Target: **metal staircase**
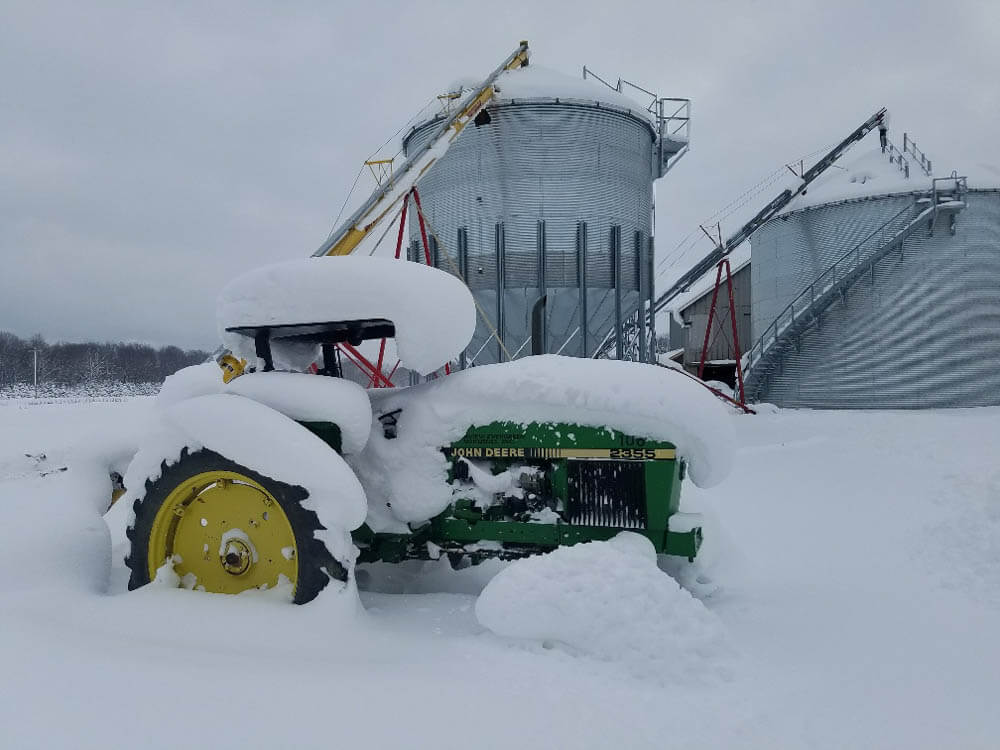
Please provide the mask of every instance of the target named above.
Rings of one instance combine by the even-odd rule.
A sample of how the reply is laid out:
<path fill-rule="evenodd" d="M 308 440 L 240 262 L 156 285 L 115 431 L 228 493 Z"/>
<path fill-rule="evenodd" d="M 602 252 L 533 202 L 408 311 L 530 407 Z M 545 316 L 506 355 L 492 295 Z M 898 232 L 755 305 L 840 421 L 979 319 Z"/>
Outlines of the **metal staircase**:
<path fill-rule="evenodd" d="M 827 268 L 786 306 L 743 357 L 746 396 L 748 401 L 758 401 L 770 375 L 780 369 L 785 355 L 790 348 L 798 345 L 799 337 L 812 326 L 820 324 L 822 315 L 838 298 L 846 304 L 848 290 L 865 274 L 873 271 L 876 264 L 892 251 L 901 249 L 904 241 L 924 226 L 931 235 L 942 217 L 948 217 L 950 230 L 953 234 L 955 215 L 966 206 L 962 199 L 966 190 L 966 178 L 954 176 L 933 180 L 931 191 L 917 195 L 915 201 L 895 214 Z"/>

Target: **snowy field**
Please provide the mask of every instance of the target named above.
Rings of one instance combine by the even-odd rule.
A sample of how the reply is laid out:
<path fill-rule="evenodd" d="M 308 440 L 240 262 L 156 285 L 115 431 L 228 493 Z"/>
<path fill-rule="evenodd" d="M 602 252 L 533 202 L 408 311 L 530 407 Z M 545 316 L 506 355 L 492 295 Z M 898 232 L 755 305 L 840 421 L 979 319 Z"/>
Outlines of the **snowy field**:
<path fill-rule="evenodd" d="M 500 564 L 452 572 L 446 563 L 362 570 L 361 609 L 348 591 L 297 608 L 264 595 L 226 597 L 153 587 L 127 594 L 121 511 L 101 516 L 109 486 L 99 467 L 118 461 L 151 417 L 151 398 L 117 403 L 40 403 L 0 400 L 0 723 L 3 748 L 209 747 L 648 748 L 997 748 L 1000 737 L 1000 409 L 913 413 L 784 411 L 734 419 L 741 446 L 732 476 L 708 492 L 685 484 L 684 505 L 709 515 L 702 567 L 717 589 L 701 602 L 651 573 L 637 556 L 621 562 L 609 547 L 504 570 L 479 606 L 479 617 L 495 629 L 523 634 L 500 637 L 477 620 L 477 596 Z M 526 604 L 558 621 L 565 643 L 530 631 L 540 618 L 520 622 L 505 602 L 511 590 L 524 593 Z M 548 607 L 553 582 L 563 576 L 569 593 Z"/>

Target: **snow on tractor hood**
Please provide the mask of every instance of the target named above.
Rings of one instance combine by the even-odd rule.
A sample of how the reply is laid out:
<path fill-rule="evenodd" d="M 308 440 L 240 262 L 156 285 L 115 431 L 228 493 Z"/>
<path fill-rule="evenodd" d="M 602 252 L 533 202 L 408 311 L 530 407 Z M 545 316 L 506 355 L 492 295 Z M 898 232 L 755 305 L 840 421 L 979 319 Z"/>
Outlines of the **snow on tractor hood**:
<path fill-rule="evenodd" d="M 224 343 L 235 352 L 253 352 L 253 340 L 247 337 L 225 331 L 228 327 L 269 326 L 382 318 L 394 323 L 398 354 L 404 366 L 424 374 L 430 373 L 457 357 L 468 344 L 475 330 L 476 314 L 472 295 L 461 280 L 443 271 L 409 261 L 363 256 L 310 258 L 274 264 L 255 269 L 236 278 L 221 291 L 217 306 L 217 321 Z"/>
<path fill-rule="evenodd" d="M 369 391 L 376 416 L 400 409 L 396 439 L 385 439 L 378 419 L 364 452 L 349 460 L 365 486 L 369 500 L 369 523 L 383 524 L 387 504 L 396 520 L 408 522 L 425 521 L 445 509 L 451 497 L 443 490 L 448 466 L 440 448 L 460 439 L 471 425 L 485 425 L 498 420 L 519 423 L 551 421 L 615 429 L 630 435 L 672 442 L 688 464 L 693 483 L 704 488 L 716 485 L 728 475 L 732 463 L 733 431 L 730 415 L 718 399 L 694 380 L 672 370 L 639 363 L 545 355 L 522 358 L 513 362 L 471 368 L 428 383 L 394 391 Z"/>

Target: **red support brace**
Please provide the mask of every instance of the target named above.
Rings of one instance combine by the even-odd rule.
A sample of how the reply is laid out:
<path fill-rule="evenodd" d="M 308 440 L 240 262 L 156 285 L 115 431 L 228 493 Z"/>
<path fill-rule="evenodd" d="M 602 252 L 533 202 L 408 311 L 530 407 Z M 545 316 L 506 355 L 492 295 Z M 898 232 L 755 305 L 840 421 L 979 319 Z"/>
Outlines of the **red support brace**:
<path fill-rule="evenodd" d="M 718 264 L 717 273 L 710 310 L 705 333 L 698 374 L 699 379 L 703 379 L 704 370 L 711 332 L 717 304 L 717 298 L 721 280 L 722 269 L 724 264 L 728 265 L 728 261 L 725 259 Z"/>
<path fill-rule="evenodd" d="M 717 274 L 704 339 L 698 373 L 698 379 L 703 380 L 704 372 L 712 327 L 717 307 L 717 299 L 722 280 L 722 272 L 725 267 L 726 281 L 729 302 L 730 320 L 732 328 L 734 352 L 738 385 L 739 401 L 726 398 L 735 403 L 748 413 L 756 413 L 746 405 L 745 398 L 740 348 L 732 284 L 731 266 L 728 258 L 724 258 L 717 266 Z"/>
<path fill-rule="evenodd" d="M 426 265 L 431 266 L 432 264 L 427 236 L 425 227 L 425 223 L 418 190 L 414 187 L 411 191 L 413 195 L 417 209 L 419 225 L 425 257 Z"/>
<path fill-rule="evenodd" d="M 417 187 L 413 187 L 411 191 L 417 208 L 419 225 L 425 258 L 426 265 L 431 266 L 432 263 L 427 236 L 424 217 Z M 446 363 L 444 368 L 446 376 L 451 374 L 450 364 Z"/>
<path fill-rule="evenodd" d="M 399 259 L 401 255 L 402 244 L 405 230 L 408 206 L 409 195 L 404 195 L 402 207 L 400 215 L 399 227 L 395 252 L 395 259 Z M 383 371 L 384 357 L 386 345 L 386 338 L 381 339 L 378 358 L 376 368 L 380 375 Z M 370 382 L 370 386 L 375 388 L 380 387 L 380 379 L 372 375 Z"/>
<path fill-rule="evenodd" d="M 336 345 L 347 355 L 350 360 L 377 383 L 380 381 L 382 386 L 389 387 L 395 387 L 392 382 L 352 345 L 346 342 L 342 342 Z"/>
<path fill-rule="evenodd" d="M 380 344 L 379 353 L 376 368 L 380 374 L 383 370 L 383 366 L 384 356 L 386 345 L 386 339 L 382 337 Z M 373 381 L 372 387 L 378 387 Z"/>

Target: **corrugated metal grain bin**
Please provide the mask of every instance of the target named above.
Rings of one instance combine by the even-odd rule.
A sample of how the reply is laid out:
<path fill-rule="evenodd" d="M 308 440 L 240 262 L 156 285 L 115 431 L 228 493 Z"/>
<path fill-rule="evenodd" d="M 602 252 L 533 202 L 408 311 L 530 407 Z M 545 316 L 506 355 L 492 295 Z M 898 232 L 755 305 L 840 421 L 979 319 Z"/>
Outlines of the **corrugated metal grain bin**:
<path fill-rule="evenodd" d="M 757 340 L 749 354 L 748 388 L 753 398 L 787 407 L 840 408 L 922 408 L 1000 405 L 1000 191 L 983 179 L 935 179 L 922 173 L 905 178 L 877 150 L 848 164 L 824 184 L 818 184 L 807 200 L 760 229 L 752 238 L 752 329 Z"/>
<path fill-rule="evenodd" d="M 544 351 L 581 356 L 591 355 L 611 329 L 617 314 L 626 319 L 648 295 L 654 178 L 660 176 L 661 145 L 656 117 L 641 105 L 595 81 L 575 79 L 534 66 L 507 73 L 499 82 L 497 100 L 487 108 L 488 121 L 468 126 L 419 187 L 425 214 L 441 244 L 434 243 L 432 263 L 466 279 L 482 311 L 475 336 L 465 355 L 468 364 L 483 364 L 507 359 L 530 354 L 531 312 L 537 300 L 546 294 Z M 418 124 L 403 140 L 407 155 L 427 141 L 439 119 Z M 412 250 L 418 249 L 419 231 L 414 220 L 410 225 Z M 497 329 L 503 348 L 493 336 L 490 327 Z"/>

